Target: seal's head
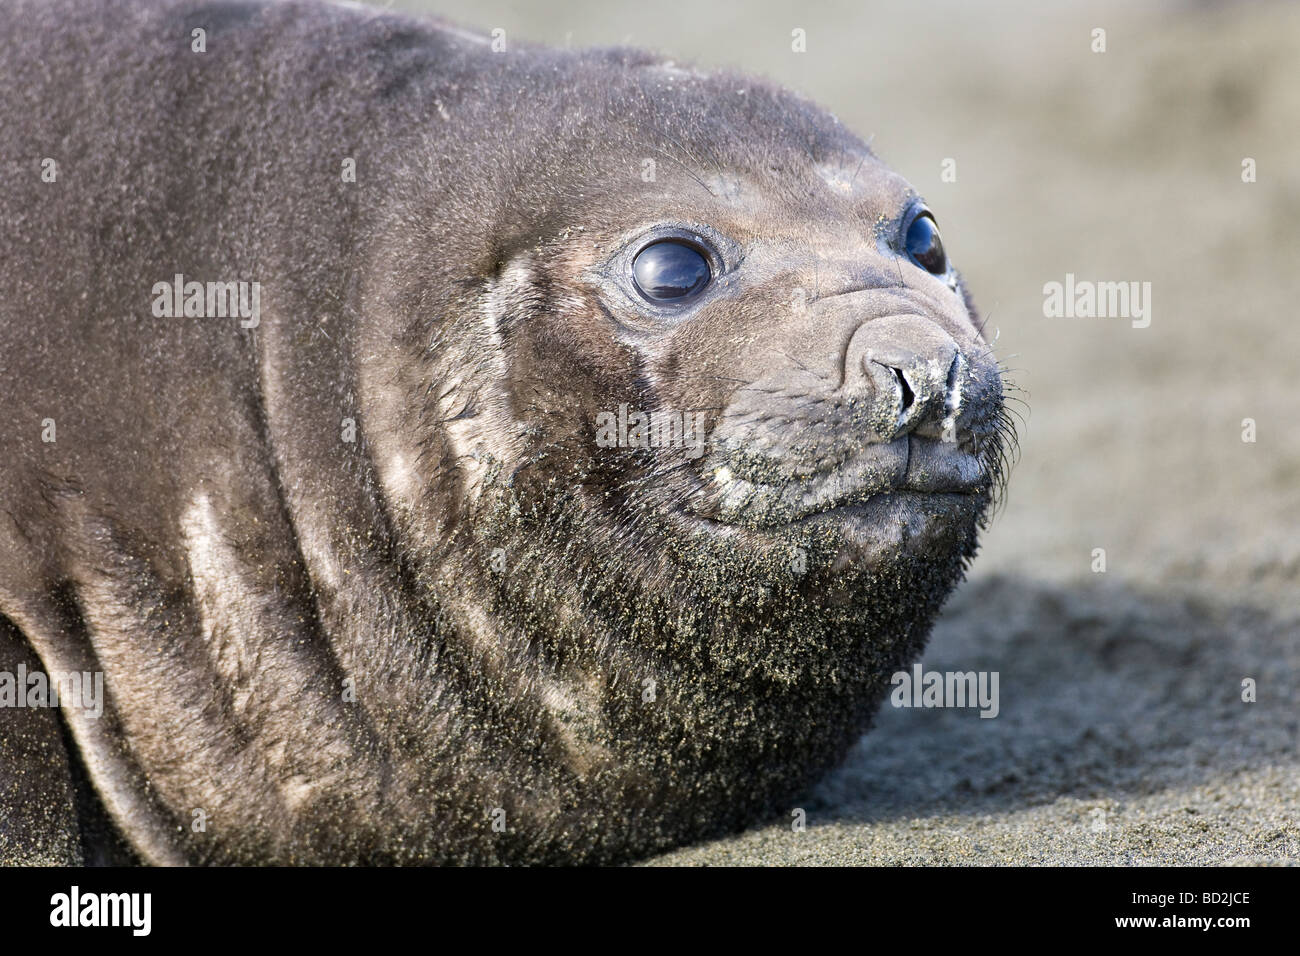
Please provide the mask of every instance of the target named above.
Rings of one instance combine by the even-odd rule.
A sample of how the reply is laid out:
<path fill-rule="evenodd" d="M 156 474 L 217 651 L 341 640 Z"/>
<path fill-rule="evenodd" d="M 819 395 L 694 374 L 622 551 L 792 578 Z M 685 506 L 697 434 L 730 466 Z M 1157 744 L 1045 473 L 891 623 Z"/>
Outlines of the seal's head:
<path fill-rule="evenodd" d="M 785 787 L 825 764 L 861 729 L 895 669 L 918 651 L 934 614 L 961 574 L 998 481 L 1005 424 L 998 367 L 929 209 L 912 187 L 828 114 L 785 92 L 733 75 L 704 75 L 626 53 L 546 60 L 547 82 L 512 76 L 520 119 L 474 167 L 474 178 L 413 180 L 403 188 L 471 190 L 487 229 L 429 231 L 428 240 L 385 250 L 386 315 L 401 317 L 402 335 L 372 338 L 374 362 L 389 369 L 391 342 L 421 351 L 421 364 L 392 389 L 388 407 L 400 427 L 386 429 L 377 464 L 412 550 L 462 556 L 455 573 L 430 584 L 449 601 L 477 601 L 546 668 L 545 691 L 591 745 L 584 760 L 635 752 L 641 764 L 695 766 L 703 778 L 726 766 L 765 793 L 763 760 L 781 765 Z M 668 701 L 652 711 L 638 696 L 649 680 Z"/>

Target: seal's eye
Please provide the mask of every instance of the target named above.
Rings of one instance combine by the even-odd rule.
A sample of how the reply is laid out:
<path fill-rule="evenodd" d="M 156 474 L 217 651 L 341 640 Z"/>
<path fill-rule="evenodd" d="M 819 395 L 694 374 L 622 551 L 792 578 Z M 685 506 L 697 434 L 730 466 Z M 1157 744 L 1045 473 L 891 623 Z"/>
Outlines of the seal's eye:
<path fill-rule="evenodd" d="M 639 293 L 651 302 L 677 304 L 687 301 L 699 293 L 712 278 L 708 261 L 700 251 L 684 241 L 669 239 L 651 243 L 637 254 L 632 265 L 633 279 Z"/>
<path fill-rule="evenodd" d="M 907 252 L 914 261 L 929 272 L 936 275 L 942 275 L 947 272 L 948 264 L 936 222 L 928 212 L 922 212 L 913 219 L 907 231 L 905 243 Z"/>

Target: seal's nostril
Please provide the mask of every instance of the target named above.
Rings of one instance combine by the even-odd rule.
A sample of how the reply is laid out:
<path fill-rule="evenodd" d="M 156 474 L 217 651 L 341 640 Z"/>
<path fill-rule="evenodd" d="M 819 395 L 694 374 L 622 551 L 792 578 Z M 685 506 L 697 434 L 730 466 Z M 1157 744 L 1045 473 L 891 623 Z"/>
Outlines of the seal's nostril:
<path fill-rule="evenodd" d="M 901 411 L 905 412 L 913 405 L 915 398 L 914 393 L 901 369 L 895 367 L 891 367 L 902 389 L 902 394 Z"/>

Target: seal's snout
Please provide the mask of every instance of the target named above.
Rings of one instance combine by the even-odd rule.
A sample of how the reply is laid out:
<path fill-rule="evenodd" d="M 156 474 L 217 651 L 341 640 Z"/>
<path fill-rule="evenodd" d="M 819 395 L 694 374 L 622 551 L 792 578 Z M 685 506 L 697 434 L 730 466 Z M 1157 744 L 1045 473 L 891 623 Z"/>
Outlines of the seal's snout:
<path fill-rule="evenodd" d="M 870 426 L 880 440 L 888 441 L 910 432 L 937 438 L 945 422 L 960 412 L 961 399 L 960 388 L 965 362 L 955 341 L 933 321 L 918 315 L 897 315 L 869 321 L 854 333 L 847 351 L 843 390 L 850 396 L 860 395 L 871 403 Z"/>

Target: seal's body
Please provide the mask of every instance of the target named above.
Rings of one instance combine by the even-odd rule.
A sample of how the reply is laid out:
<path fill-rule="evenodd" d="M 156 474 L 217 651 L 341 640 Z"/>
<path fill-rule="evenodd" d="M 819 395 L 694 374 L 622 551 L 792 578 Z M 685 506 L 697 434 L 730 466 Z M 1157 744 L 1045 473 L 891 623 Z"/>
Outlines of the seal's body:
<path fill-rule="evenodd" d="M 103 674 L 102 714 L 65 695 L 59 709 L 0 707 L 0 855 L 10 860 L 101 858 L 90 820 L 99 806 L 136 857 L 155 863 L 619 861 L 780 812 L 864 730 L 894 671 L 912 659 L 969 556 L 997 474 L 1002 388 L 964 292 L 915 193 L 825 112 L 744 76 L 697 74 L 638 52 L 530 49 L 366 8 L 292 3 L 6 3 L 0 28 L 0 398 L 5 456 L 0 473 L 0 671 Z"/>

